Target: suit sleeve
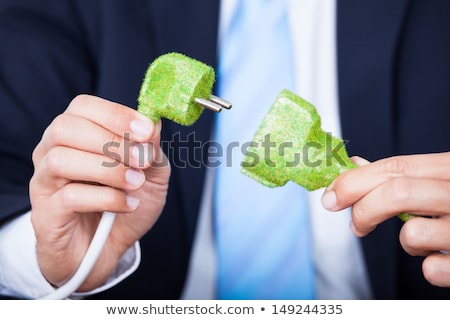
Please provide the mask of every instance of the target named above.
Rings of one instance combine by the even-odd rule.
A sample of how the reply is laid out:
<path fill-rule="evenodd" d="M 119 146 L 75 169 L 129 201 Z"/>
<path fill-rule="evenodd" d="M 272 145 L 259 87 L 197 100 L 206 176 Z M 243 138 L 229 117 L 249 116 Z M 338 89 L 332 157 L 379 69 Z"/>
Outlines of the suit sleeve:
<path fill-rule="evenodd" d="M 73 1 L 0 0 L 0 177 L 0 225 L 18 215 L 28 211 L 30 207 L 28 192 L 28 184 L 33 172 L 31 157 L 34 148 L 40 139 L 44 130 L 56 115 L 62 113 L 72 98 L 79 93 L 90 93 L 94 85 L 94 59 L 86 46 Z"/>

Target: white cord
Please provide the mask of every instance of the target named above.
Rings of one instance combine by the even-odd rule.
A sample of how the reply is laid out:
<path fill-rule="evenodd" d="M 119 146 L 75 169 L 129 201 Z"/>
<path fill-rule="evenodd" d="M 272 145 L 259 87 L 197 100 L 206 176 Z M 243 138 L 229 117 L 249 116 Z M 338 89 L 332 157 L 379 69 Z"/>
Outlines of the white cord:
<path fill-rule="evenodd" d="M 115 214 L 110 212 L 104 212 L 100 220 L 99 224 L 92 240 L 80 265 L 72 278 L 62 286 L 57 289 L 53 292 L 39 299 L 47 300 L 65 299 L 78 289 L 88 276 L 93 268 L 101 253 L 111 230 L 115 219 Z"/>

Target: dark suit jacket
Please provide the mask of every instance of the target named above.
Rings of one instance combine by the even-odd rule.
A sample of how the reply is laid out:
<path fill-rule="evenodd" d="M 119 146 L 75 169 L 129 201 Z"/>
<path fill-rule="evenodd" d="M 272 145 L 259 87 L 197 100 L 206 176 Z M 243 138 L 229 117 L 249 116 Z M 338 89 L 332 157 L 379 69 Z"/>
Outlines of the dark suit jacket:
<path fill-rule="evenodd" d="M 30 155 L 45 129 L 55 116 L 63 111 L 73 97 L 80 93 L 90 93 L 134 107 L 143 75 L 148 65 L 155 57 L 170 51 L 181 52 L 215 66 L 219 1 L 152 0 L 103 1 L 49 0 L 0 0 L 0 224 L 30 209 L 28 194 L 28 183 L 33 171 Z M 450 40 L 450 1 L 370 0 L 338 0 L 337 23 L 340 112 L 344 137 L 350 154 L 357 154 L 372 160 L 398 154 L 445 151 L 449 149 L 450 127 Z M 113 289 L 99 295 L 100 298 L 177 299 L 183 287 L 194 234 L 205 171 L 203 167 L 173 168 L 166 208 L 156 225 L 142 240 L 142 263 L 138 271 Z M 400 221 L 395 218 L 382 224 L 362 241 L 372 287 L 377 299 L 414 298 L 450 298 L 450 290 L 433 287 L 422 278 L 421 258 L 408 257 L 400 247 L 398 239 Z M 183 143 L 189 133 L 194 132 L 196 140 L 204 142 L 209 138 L 213 123 L 213 113 L 205 112 L 195 126 L 186 128 L 167 121 L 164 125 L 163 140 L 170 141 L 175 133 L 180 133 L 179 143 Z M 166 152 L 182 159 L 200 159 L 206 157 L 199 148 L 190 148 L 187 154 L 178 151 L 176 142 Z"/>

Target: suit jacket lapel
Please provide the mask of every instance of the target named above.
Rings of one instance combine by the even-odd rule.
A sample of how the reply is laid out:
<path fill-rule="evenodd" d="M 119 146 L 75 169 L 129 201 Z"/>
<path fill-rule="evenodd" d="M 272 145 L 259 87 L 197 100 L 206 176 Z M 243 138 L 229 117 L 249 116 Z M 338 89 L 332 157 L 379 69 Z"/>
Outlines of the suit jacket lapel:
<path fill-rule="evenodd" d="M 409 0 L 374 0 L 369 1 L 347 0 L 339 0 L 337 6 L 338 66 L 339 95 L 340 109 L 343 137 L 349 140 L 347 146 L 350 154 L 357 154 L 372 160 L 396 154 L 396 134 L 395 127 L 396 123 L 394 106 L 395 92 L 395 75 L 393 71 L 396 63 L 396 52 L 398 39 L 408 8 Z M 375 298 L 380 296 L 388 298 L 395 296 L 398 243 L 398 222 L 394 220 L 381 225 L 370 235 L 362 239 L 369 276 Z M 389 261 L 389 264 L 380 264 L 379 261 Z"/>
<path fill-rule="evenodd" d="M 216 53 L 219 13 L 219 1 L 192 0 L 188 1 L 180 0 L 158 0 L 145 2 L 151 18 L 150 30 L 156 30 L 152 37 L 152 46 L 158 55 L 173 51 L 180 52 L 212 66 L 216 68 Z M 180 191 L 179 198 L 183 205 L 186 230 L 189 243 L 191 245 L 196 224 L 203 188 L 207 150 L 205 144 L 210 138 L 214 117 L 211 111 L 205 110 L 198 121 L 191 127 L 184 127 L 167 120 L 163 124 L 165 135 L 174 143 L 168 146 L 173 149 L 180 146 L 184 149 L 176 150 L 170 150 L 178 154 L 179 159 L 172 159 L 173 177 L 180 186 L 175 187 Z M 177 170 L 176 166 L 180 166 L 181 170 Z M 181 142 L 177 147 L 176 142 Z"/>

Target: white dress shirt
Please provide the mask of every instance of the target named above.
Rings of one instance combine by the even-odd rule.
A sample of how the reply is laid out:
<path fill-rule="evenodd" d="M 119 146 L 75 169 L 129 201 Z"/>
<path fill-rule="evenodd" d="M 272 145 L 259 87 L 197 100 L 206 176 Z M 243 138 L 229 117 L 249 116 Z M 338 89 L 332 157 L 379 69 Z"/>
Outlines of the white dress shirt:
<path fill-rule="evenodd" d="M 295 72 L 297 83 L 296 93 L 313 103 L 321 116 L 323 130 L 340 137 L 340 129 L 338 107 L 335 24 L 336 20 L 335 0 L 289 0 L 289 15 L 296 67 Z M 310 201 L 314 248 L 314 255 L 317 278 L 317 299 L 368 299 L 372 297 L 360 244 L 358 240 L 349 229 L 350 213 L 349 209 L 338 213 L 329 213 L 321 206 L 320 199 L 323 190 L 310 192 Z M 39 298 L 54 290 L 40 273 L 35 250 L 36 241 L 28 213 L 16 219 L 0 228 L 0 294 L 17 296 L 23 298 Z M 215 299 L 216 264 L 212 230 L 212 190 L 214 175 L 213 169 L 207 169 L 203 196 L 187 281 L 182 299 Z M 105 285 L 91 292 L 79 296 L 90 294 L 110 288 L 127 277 L 138 267 L 140 260 L 139 244 L 137 242 L 124 256 L 116 270 Z M 221 7 L 219 38 L 229 22 L 237 0 L 224 0 Z"/>
<path fill-rule="evenodd" d="M 36 238 L 31 223 L 31 211 L 6 224 L 0 228 L 0 294 L 12 296 L 25 299 L 35 299 L 40 298 L 55 291 L 54 287 L 49 284 L 40 271 L 37 259 L 36 250 Z M 140 264 L 140 247 L 137 241 L 134 246 L 127 251 L 122 257 L 115 271 L 104 285 L 92 291 L 83 293 L 76 293 L 72 296 L 79 298 L 88 295 L 103 291 L 117 284 L 134 272 Z"/>

